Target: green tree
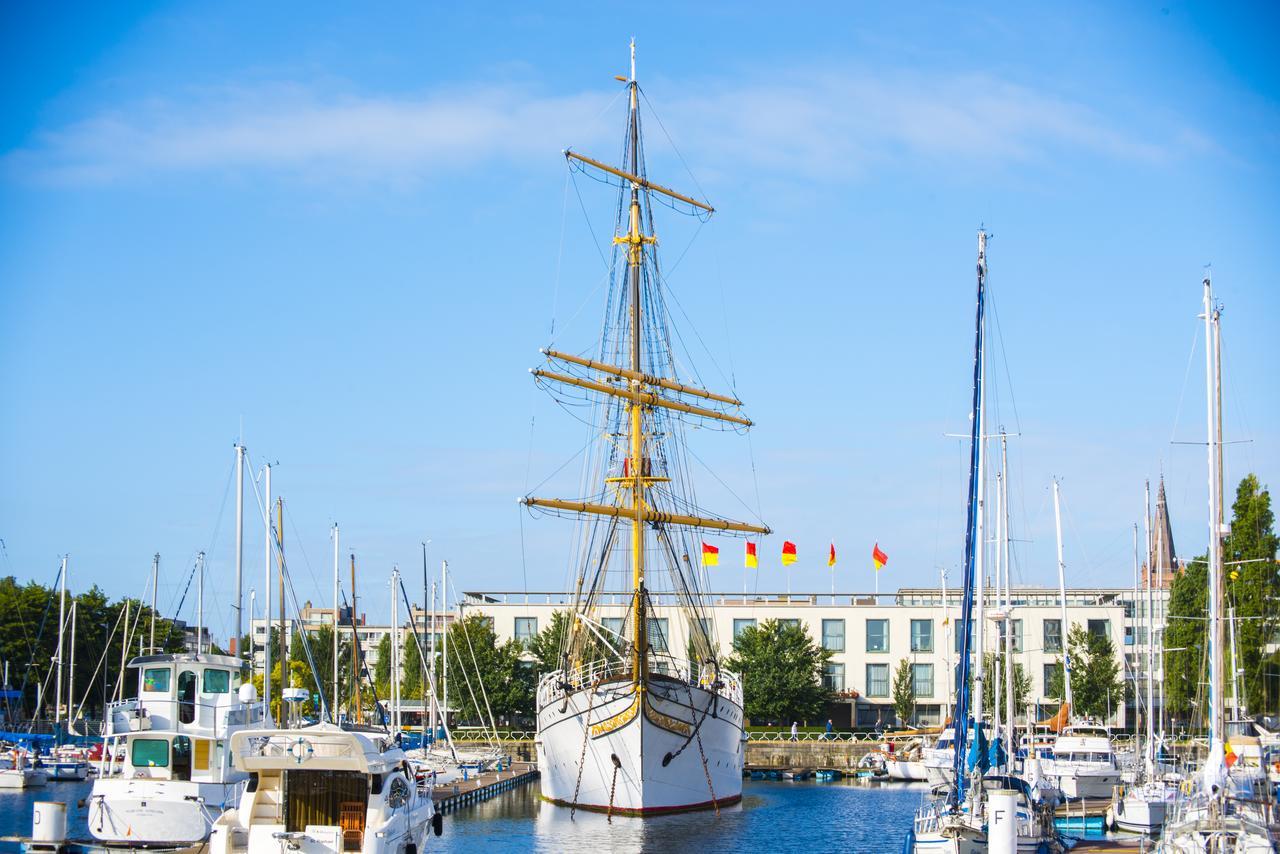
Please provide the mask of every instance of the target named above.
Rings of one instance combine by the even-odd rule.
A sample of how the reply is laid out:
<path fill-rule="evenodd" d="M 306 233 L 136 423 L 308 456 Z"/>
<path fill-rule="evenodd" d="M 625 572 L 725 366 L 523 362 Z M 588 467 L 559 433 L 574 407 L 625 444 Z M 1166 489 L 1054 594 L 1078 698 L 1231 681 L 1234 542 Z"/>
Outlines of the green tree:
<path fill-rule="evenodd" d="M 417 638 L 413 632 L 407 632 L 402 645 L 400 658 L 402 667 L 401 696 L 405 699 L 422 699 L 423 674 L 422 669 L 423 663 L 426 659 L 425 651 L 420 656 Z"/>
<path fill-rule="evenodd" d="M 561 654 L 570 622 L 568 613 L 563 610 L 555 610 L 547 625 L 530 639 L 527 650 L 536 662 L 536 669 L 539 675 L 562 668 Z"/>
<path fill-rule="evenodd" d="M 746 717 L 751 720 L 785 723 L 820 718 L 831 693 L 824 685 L 822 677 L 832 653 L 814 642 L 803 627 L 774 620 L 767 620 L 760 624 L 744 629 L 734 640 L 732 653 L 726 664 L 727 669 L 742 676 Z"/>
<path fill-rule="evenodd" d="M 1067 642 L 1072 665 L 1072 693 L 1075 706 L 1071 714 L 1103 719 L 1123 703 L 1124 689 L 1119 662 L 1109 635 L 1091 633 L 1078 623 L 1073 623 L 1068 634 Z M 1057 667 L 1050 682 L 1048 694 L 1062 698 L 1064 691 L 1062 667 Z"/>
<path fill-rule="evenodd" d="M 1249 712 L 1275 712 L 1278 689 L 1275 676 L 1280 659 L 1265 655 L 1265 648 L 1279 627 L 1279 611 L 1270 605 L 1280 598 L 1280 577 L 1275 564 L 1280 539 L 1275 532 L 1269 492 L 1252 473 L 1239 482 L 1232 508 L 1230 532 L 1222 541 L 1225 607 L 1234 609 L 1240 662 L 1233 668 L 1224 649 L 1226 670 L 1243 670 L 1240 681 Z M 1169 617 L 1164 634 L 1167 679 L 1165 684 L 1168 707 L 1175 714 L 1188 715 L 1195 700 L 1200 709 L 1205 705 L 1196 699 L 1207 671 L 1206 624 L 1208 605 L 1207 554 L 1198 556 L 1173 578 L 1169 603 Z"/>
<path fill-rule="evenodd" d="M 534 699 L 534 666 L 522 660 L 523 647 L 513 639 L 499 646 L 489 617 L 476 614 L 454 623 L 448 628 L 449 682 L 449 702 L 461 721 L 476 723 L 490 723 L 485 701 L 497 722 L 532 715 Z"/>
<path fill-rule="evenodd" d="M 375 663 L 373 677 L 378 697 L 385 700 L 390 695 L 390 679 L 392 652 L 392 643 L 390 633 L 385 633 L 380 640 L 377 649 L 377 658 Z"/>
<path fill-rule="evenodd" d="M 916 698 L 911 661 L 904 657 L 899 662 L 895 670 L 892 687 L 892 694 L 895 710 L 899 723 L 904 726 L 910 725 L 915 708 Z"/>
<path fill-rule="evenodd" d="M 987 709 L 994 708 L 994 704 L 998 702 L 1003 708 L 1004 698 L 1004 657 L 995 653 L 986 653 L 985 658 L 984 705 Z M 1031 691 L 1031 681 L 1020 663 L 1014 662 L 1013 671 L 1013 706 L 1015 715 L 1026 708 L 1028 698 Z M 1000 681 L 1000 694 L 998 698 L 995 696 L 997 677 Z"/>

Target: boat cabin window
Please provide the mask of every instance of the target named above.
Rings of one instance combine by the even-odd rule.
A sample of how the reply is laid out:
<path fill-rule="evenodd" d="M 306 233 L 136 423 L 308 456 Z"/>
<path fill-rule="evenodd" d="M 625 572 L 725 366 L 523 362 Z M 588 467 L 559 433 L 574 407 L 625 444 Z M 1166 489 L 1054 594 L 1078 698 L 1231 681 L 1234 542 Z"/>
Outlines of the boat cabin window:
<path fill-rule="evenodd" d="M 143 691 L 150 693 L 169 693 L 170 686 L 171 669 L 166 667 L 160 668 L 148 668 L 144 670 L 143 681 Z"/>
<path fill-rule="evenodd" d="M 131 740 L 131 762 L 134 767 L 169 767 L 169 744 L 167 739 L 157 738 L 136 738 Z"/>
<path fill-rule="evenodd" d="M 205 669 L 203 676 L 203 693 L 210 694 L 217 694 L 228 693 L 230 689 L 231 675 L 230 671 L 217 669 Z"/>
<path fill-rule="evenodd" d="M 195 706 L 197 682 L 196 674 L 192 671 L 183 671 L 179 676 L 177 682 L 177 697 L 179 704 L 179 722 L 184 723 L 190 723 L 194 721 L 195 715 Z"/>
<path fill-rule="evenodd" d="M 192 748 L 190 739 L 185 736 L 178 736 L 173 739 L 172 763 L 173 767 L 173 778 L 177 780 L 190 780 L 192 767 Z"/>

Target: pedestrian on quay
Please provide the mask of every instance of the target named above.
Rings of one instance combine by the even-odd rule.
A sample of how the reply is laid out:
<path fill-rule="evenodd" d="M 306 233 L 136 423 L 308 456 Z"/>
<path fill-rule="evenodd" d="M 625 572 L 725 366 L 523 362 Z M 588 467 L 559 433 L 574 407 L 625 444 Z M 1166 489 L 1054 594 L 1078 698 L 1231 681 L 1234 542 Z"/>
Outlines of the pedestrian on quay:
<path fill-rule="evenodd" d="M 798 740 L 798 723 L 795 721 L 792 722 L 790 734 L 791 736 L 790 740 L 794 742 Z"/>
<path fill-rule="evenodd" d="M 829 718 L 826 724 L 825 735 L 825 740 L 831 740 L 833 737 L 833 721 Z"/>

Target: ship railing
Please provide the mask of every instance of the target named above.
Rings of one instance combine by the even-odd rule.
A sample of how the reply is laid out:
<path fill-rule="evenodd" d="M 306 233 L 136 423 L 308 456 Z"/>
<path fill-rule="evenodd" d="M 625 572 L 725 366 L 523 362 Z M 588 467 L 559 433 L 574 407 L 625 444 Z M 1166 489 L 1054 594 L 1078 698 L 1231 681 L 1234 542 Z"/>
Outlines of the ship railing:
<path fill-rule="evenodd" d="M 245 738 L 237 755 L 242 758 L 287 758 L 299 762 L 312 758 L 345 758 L 363 754 L 363 750 L 357 751 L 355 741 L 349 737 L 329 738 L 322 735 L 309 735 L 299 731 Z"/>

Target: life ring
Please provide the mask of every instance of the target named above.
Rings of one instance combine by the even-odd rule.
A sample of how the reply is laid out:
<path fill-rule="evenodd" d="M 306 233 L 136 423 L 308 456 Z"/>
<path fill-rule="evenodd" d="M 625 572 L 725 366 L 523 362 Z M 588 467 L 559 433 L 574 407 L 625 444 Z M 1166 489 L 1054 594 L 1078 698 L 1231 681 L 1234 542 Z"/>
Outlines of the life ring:
<path fill-rule="evenodd" d="M 314 748 L 311 742 L 307 739 L 300 736 L 289 746 L 288 751 L 295 759 L 299 765 L 311 758 L 314 753 Z"/>

